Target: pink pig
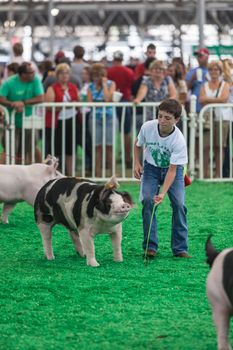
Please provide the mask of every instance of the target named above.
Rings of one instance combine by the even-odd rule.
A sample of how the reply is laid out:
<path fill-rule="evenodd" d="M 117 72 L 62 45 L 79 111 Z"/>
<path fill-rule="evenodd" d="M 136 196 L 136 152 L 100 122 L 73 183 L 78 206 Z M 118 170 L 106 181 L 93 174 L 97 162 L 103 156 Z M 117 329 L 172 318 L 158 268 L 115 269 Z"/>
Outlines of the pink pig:
<path fill-rule="evenodd" d="M 4 203 L 3 205 L 3 209 L 1 218 L 3 223 L 8 223 L 8 216 L 12 210 L 16 205 L 19 202 L 25 201 L 32 206 L 33 206 L 37 194 L 41 187 L 50 180 L 59 178 L 64 177 L 61 173 L 57 171 L 58 163 L 58 159 L 49 155 L 48 155 L 44 163 L 38 163 L 30 165 L 0 165 L 0 202 Z"/>

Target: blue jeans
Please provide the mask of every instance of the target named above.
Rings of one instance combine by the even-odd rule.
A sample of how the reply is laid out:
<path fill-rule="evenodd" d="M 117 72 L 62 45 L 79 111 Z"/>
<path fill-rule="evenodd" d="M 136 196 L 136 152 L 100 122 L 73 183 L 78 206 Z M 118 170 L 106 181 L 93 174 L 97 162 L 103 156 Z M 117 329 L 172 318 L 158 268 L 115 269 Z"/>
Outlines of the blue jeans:
<path fill-rule="evenodd" d="M 169 197 L 172 209 L 172 221 L 171 244 L 173 255 L 183 252 L 187 252 L 188 248 L 188 232 L 186 214 L 187 214 L 187 210 L 185 206 L 185 197 L 183 167 L 181 166 L 177 166 L 176 177 L 168 192 Z M 160 168 L 152 165 L 145 161 L 141 187 L 141 198 L 143 206 L 142 212 L 144 236 L 143 245 L 143 249 L 146 249 L 148 234 L 154 202 L 153 199 L 155 195 L 159 193 L 160 186 L 163 184 L 168 168 Z M 157 251 L 158 247 L 157 221 L 156 218 L 156 209 L 155 212 L 152 223 L 148 247 L 151 250 Z"/>

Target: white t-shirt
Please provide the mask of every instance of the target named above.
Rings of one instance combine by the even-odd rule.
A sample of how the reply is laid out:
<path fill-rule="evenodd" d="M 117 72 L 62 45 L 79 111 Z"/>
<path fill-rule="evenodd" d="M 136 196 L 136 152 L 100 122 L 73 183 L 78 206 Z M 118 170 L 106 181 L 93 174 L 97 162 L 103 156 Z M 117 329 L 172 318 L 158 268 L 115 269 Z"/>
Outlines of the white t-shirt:
<path fill-rule="evenodd" d="M 220 121 L 221 119 L 224 121 L 228 121 L 232 120 L 232 108 L 228 107 L 216 107 L 215 110 L 215 115 L 214 120 L 216 121 Z M 207 81 L 204 85 L 205 92 L 207 97 L 216 97 L 217 91 L 217 89 L 214 90 L 210 89 L 209 84 Z M 218 92 L 218 96 L 222 96 L 221 95 L 226 82 L 222 81 L 221 84 L 220 88 Z M 230 96 L 229 97 L 230 99 Z"/>
<path fill-rule="evenodd" d="M 176 165 L 180 165 L 184 166 L 188 161 L 186 142 L 183 135 L 179 129 L 175 126 L 173 132 L 169 135 L 165 137 L 161 137 L 159 133 L 158 120 L 152 120 L 144 123 L 141 128 L 140 132 L 139 132 L 136 145 L 140 147 L 145 145 L 145 160 L 149 163 L 155 166 L 163 168 L 167 168 L 171 164 Z"/>
<path fill-rule="evenodd" d="M 66 108 L 62 108 L 58 115 L 58 120 L 62 120 L 64 119 L 66 120 L 72 118 L 75 114 L 75 108 L 71 108 L 65 107 Z M 69 89 L 65 90 L 63 97 L 63 102 L 72 102 L 68 90 Z"/>

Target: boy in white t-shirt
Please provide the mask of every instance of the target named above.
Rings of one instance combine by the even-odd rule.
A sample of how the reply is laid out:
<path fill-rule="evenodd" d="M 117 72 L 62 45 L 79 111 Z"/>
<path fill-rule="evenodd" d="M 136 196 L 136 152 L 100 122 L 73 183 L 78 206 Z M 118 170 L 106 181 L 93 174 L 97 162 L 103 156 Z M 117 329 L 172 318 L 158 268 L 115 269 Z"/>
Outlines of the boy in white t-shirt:
<path fill-rule="evenodd" d="M 172 221 L 171 245 L 173 256 L 178 257 L 189 258 L 188 251 L 188 232 L 186 215 L 187 211 L 185 204 L 185 190 L 183 170 L 188 161 L 186 143 L 183 135 L 176 125 L 180 119 L 182 111 L 182 106 L 176 99 L 166 99 L 159 105 L 158 112 L 158 119 L 145 122 L 142 126 L 135 143 L 134 150 L 135 161 L 134 174 L 137 179 L 141 179 L 141 198 L 143 206 L 142 210 L 144 235 L 143 246 L 144 251 L 148 258 L 154 258 L 157 254 L 158 244 L 157 224 L 155 210 L 151 227 L 149 240 L 147 245 L 148 236 L 150 227 L 151 218 L 153 211 L 154 204 L 161 204 L 167 192 L 170 200 L 173 213 Z M 145 146 L 144 163 L 143 168 L 140 161 L 143 144 Z M 161 192 L 159 188 L 163 185 Z"/>

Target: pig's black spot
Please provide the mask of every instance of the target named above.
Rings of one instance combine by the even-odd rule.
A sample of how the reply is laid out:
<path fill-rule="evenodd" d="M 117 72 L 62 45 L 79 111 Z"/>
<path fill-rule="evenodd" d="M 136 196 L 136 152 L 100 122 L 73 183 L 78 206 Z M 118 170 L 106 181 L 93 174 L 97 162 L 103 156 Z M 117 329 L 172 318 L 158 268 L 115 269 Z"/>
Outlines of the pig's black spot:
<path fill-rule="evenodd" d="M 53 213 L 54 219 L 57 224 L 61 224 L 65 226 L 65 227 L 69 229 L 70 228 L 69 225 L 68 221 L 67 221 L 63 211 L 60 206 L 59 204 L 55 203 L 53 207 Z"/>
<path fill-rule="evenodd" d="M 53 221 L 53 217 L 50 215 L 43 214 L 42 216 L 42 220 L 47 223 L 51 223 Z"/>
<path fill-rule="evenodd" d="M 223 283 L 224 289 L 233 307 L 233 250 L 226 254 L 226 255 L 223 262 Z"/>
<path fill-rule="evenodd" d="M 78 197 L 75 203 L 73 210 L 73 212 L 76 224 L 80 224 L 81 206 L 84 198 L 87 192 L 82 190 L 83 186 L 87 185 L 89 187 L 91 186 L 88 184 L 84 184 L 79 186 L 76 193 L 74 193 L 74 189 L 75 187 L 80 181 L 75 178 L 71 178 L 67 177 L 69 178 L 63 178 L 58 180 L 47 194 L 46 199 L 49 205 L 53 208 L 53 212 L 54 218 L 56 222 L 62 224 L 68 228 L 69 228 L 69 224 L 64 214 L 63 209 L 61 209 L 60 205 L 57 203 L 60 195 L 64 195 L 68 198 L 71 194 Z M 76 213 L 77 203 L 79 203 L 80 201 L 80 208 L 77 209 L 78 214 Z M 77 220 L 76 215 L 78 216 L 79 220 Z"/>
<path fill-rule="evenodd" d="M 71 193 L 73 189 L 77 183 L 77 181 L 75 178 L 71 178 L 67 177 L 68 178 L 62 178 L 56 181 L 56 183 L 52 186 L 51 190 L 47 193 L 46 199 L 49 205 L 52 206 L 56 203 L 60 195 L 63 195 L 70 196 Z"/>
<path fill-rule="evenodd" d="M 102 213 L 107 215 L 108 214 L 109 214 L 111 208 L 112 202 L 110 198 L 110 195 L 114 193 L 112 190 L 105 189 L 101 194 L 99 202 L 96 206 L 96 210 L 97 209 Z"/>
<path fill-rule="evenodd" d="M 49 214 L 49 207 L 46 205 L 45 200 L 46 191 L 48 187 L 49 187 L 51 183 L 55 181 L 56 180 L 50 180 L 40 189 L 36 197 L 34 205 L 34 215 L 36 223 L 37 221 L 37 214 L 38 210 L 45 214 Z"/>
<path fill-rule="evenodd" d="M 77 227 L 80 225 L 81 217 L 81 211 L 84 200 L 86 196 L 88 201 L 89 200 L 87 208 L 87 213 L 88 217 L 92 217 L 93 216 L 93 212 L 95 204 L 99 197 L 99 193 L 103 188 L 103 186 L 99 186 L 95 184 L 85 183 L 78 187 L 77 194 L 77 199 L 74 205 L 73 210 L 73 216 L 75 220 Z M 89 212 L 91 212 L 92 216 L 90 216 Z"/>
<path fill-rule="evenodd" d="M 34 209 L 35 219 L 37 222 L 37 212 L 38 208 L 45 216 L 43 216 L 45 222 L 48 222 L 48 216 L 50 213 L 50 208 L 54 209 L 53 210 L 54 216 L 55 221 L 62 224 L 68 228 L 68 223 L 60 207 L 57 203 L 58 199 L 61 194 L 66 194 L 64 195 L 69 196 L 77 182 L 75 178 L 63 178 L 58 180 L 51 180 L 42 187 L 37 196 L 35 202 Z M 51 188 L 46 194 L 47 189 L 53 181 L 54 184 Z"/>
<path fill-rule="evenodd" d="M 99 204 L 100 200 L 100 194 L 101 192 L 104 188 L 104 186 L 96 186 L 96 187 L 91 194 L 91 195 L 87 208 L 87 216 L 90 218 L 92 218 L 94 214 L 94 208 Z"/>

